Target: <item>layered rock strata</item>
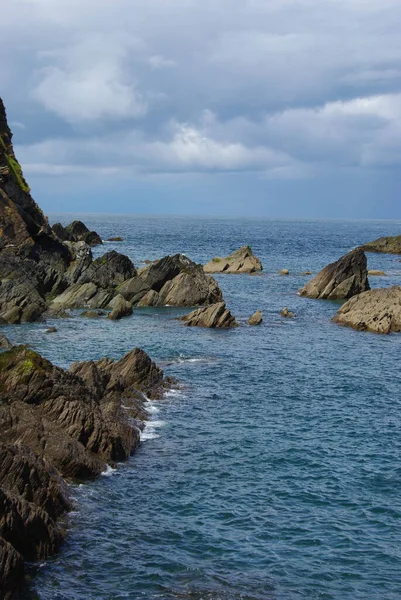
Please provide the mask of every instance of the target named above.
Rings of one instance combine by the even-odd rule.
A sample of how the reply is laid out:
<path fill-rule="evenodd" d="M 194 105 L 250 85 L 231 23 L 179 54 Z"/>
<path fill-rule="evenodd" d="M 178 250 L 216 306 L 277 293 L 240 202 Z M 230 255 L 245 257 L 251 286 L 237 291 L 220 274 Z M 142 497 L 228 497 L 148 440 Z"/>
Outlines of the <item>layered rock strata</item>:
<path fill-rule="evenodd" d="M 225 258 L 217 257 L 214 258 L 203 267 L 205 273 L 228 273 L 232 274 L 247 273 L 252 273 L 263 270 L 261 261 L 254 255 L 250 246 L 243 246 Z"/>
<path fill-rule="evenodd" d="M 356 249 L 341 258 L 337 261 L 328 265 L 317 274 L 315 278 L 308 282 L 299 292 L 301 296 L 306 296 L 310 298 L 335 300 L 349 298 L 355 295 L 370 289 L 368 278 L 366 256 L 362 250 Z"/>
<path fill-rule="evenodd" d="M 401 254 L 401 235 L 396 236 L 392 236 L 382 237 L 377 239 L 362 246 L 361 245 L 361 250 L 364 250 L 365 252 L 382 253 L 397 254 Z"/>
<path fill-rule="evenodd" d="M 209 328 L 228 328 L 235 327 L 238 325 L 234 317 L 226 307 L 225 302 L 219 302 L 207 307 L 202 307 L 182 317 L 181 318 L 185 325 Z"/>

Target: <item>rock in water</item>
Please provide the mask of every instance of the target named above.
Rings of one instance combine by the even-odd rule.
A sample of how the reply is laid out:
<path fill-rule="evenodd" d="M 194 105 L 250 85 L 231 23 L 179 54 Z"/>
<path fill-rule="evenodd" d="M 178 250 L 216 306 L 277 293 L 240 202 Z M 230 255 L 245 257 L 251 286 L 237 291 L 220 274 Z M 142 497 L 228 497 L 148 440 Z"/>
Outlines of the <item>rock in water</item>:
<path fill-rule="evenodd" d="M 287 269 L 283 269 L 281 270 L 280 270 L 279 274 L 282 275 L 289 275 L 289 270 Z"/>
<path fill-rule="evenodd" d="M 142 349 L 134 349 L 118 361 L 107 359 L 73 364 L 68 372 L 53 365 L 35 352 L 21 345 L 0 353 L 0 598 L 7 598 L 23 580 L 23 560 L 42 560 L 57 551 L 64 532 L 56 520 L 71 507 L 65 482 L 60 475 L 71 478 L 93 477 L 105 470 L 107 463 L 127 459 L 139 443 L 139 433 L 132 420 L 146 416 L 144 405 L 145 396 L 159 399 L 169 384 L 162 372 Z"/>
<path fill-rule="evenodd" d="M 227 308 L 224 302 L 220 302 L 209 306 L 200 308 L 182 317 L 181 320 L 188 326 L 194 326 L 210 328 L 228 328 L 237 326 L 236 320 Z"/>
<path fill-rule="evenodd" d="M 352 251 L 335 262 L 327 266 L 313 279 L 306 284 L 300 291 L 300 296 L 306 296 L 310 298 L 327 299 L 331 300 L 349 298 L 355 295 L 370 289 L 367 273 L 367 261 L 364 253 L 360 248 Z"/>
<path fill-rule="evenodd" d="M 116 242 L 120 242 L 124 241 L 122 237 L 118 236 L 114 236 L 116 237 L 111 237 L 107 239 L 107 241 Z"/>
<path fill-rule="evenodd" d="M 281 311 L 280 314 L 282 317 L 287 318 L 292 318 L 296 315 L 291 311 L 289 311 L 288 307 L 284 307 Z"/>
<path fill-rule="evenodd" d="M 118 292 L 128 301 L 143 306 L 169 305 L 174 306 L 187 306 L 208 305 L 222 300 L 222 293 L 214 278 L 205 274 L 201 265 L 198 265 L 183 255 L 178 254 L 173 256 L 167 256 L 152 263 L 141 271 L 137 276 L 130 279 L 118 288 Z"/>
<path fill-rule="evenodd" d="M 346 302 L 339 310 L 333 321 L 339 324 L 363 331 L 370 331 L 378 333 L 388 334 L 394 332 L 401 332 L 401 286 L 392 286 L 394 287 L 374 289 L 355 296 Z"/>
<path fill-rule="evenodd" d="M 64 227 L 59 223 L 54 224 L 52 228 L 55 234 L 63 241 L 75 242 L 82 241 L 91 246 L 101 245 L 103 243 L 101 237 L 94 231 L 90 231 L 84 223 L 80 221 L 75 221 L 66 227 Z"/>
<path fill-rule="evenodd" d="M 401 254 L 401 235 L 396 236 L 390 236 L 378 238 L 378 239 L 361 246 L 361 250 L 363 250 L 366 252 L 385 253 L 396 254 Z"/>
<path fill-rule="evenodd" d="M 263 316 L 261 310 L 258 310 L 249 318 L 248 323 L 249 325 L 253 326 L 261 324 L 263 320 Z"/>
<path fill-rule="evenodd" d="M 118 295 L 110 302 L 110 306 L 112 309 L 107 318 L 113 320 L 118 320 L 126 316 L 131 315 L 133 311 L 131 303 L 125 300 L 123 296 Z"/>
<path fill-rule="evenodd" d="M 369 270 L 368 273 L 369 276 L 386 276 L 388 275 L 384 272 L 379 270 Z"/>
<path fill-rule="evenodd" d="M 243 246 L 225 258 L 215 257 L 203 267 L 205 273 L 251 273 L 263 270 L 261 261 L 254 255 L 250 246 Z"/>

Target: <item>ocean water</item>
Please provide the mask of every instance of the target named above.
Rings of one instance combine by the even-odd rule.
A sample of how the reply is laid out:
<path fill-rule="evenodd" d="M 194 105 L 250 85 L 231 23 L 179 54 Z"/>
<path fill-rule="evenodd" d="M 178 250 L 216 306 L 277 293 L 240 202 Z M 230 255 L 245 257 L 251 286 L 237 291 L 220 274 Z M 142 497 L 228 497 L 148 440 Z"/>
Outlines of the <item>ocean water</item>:
<path fill-rule="evenodd" d="M 119 322 L 75 318 L 54 322 L 59 332 L 46 336 L 47 323 L 9 327 L 7 333 L 14 341 L 28 343 L 56 363 L 67 367 L 73 360 L 94 359 L 107 355 L 118 358 L 135 346 L 142 346 L 169 374 L 178 377 L 182 387 L 169 393 L 163 401 L 150 403 L 151 419 L 138 452 L 131 459 L 93 482 L 73 486 L 77 507 L 69 519 L 69 534 L 58 556 L 30 570 L 32 580 L 24 596 L 25 600 L 138 600 L 142 599 L 223 600 L 399 600 L 401 596 L 401 415 L 400 379 L 401 335 L 382 336 L 341 328 L 330 321 L 340 304 L 301 298 L 296 293 L 308 278 L 298 273 L 310 268 L 313 274 L 357 245 L 383 235 L 400 234 L 401 222 L 347 221 L 290 221 L 88 215 L 80 217 L 105 238 L 117 234 L 125 238 L 124 243 L 108 243 L 94 250 L 96 256 L 113 248 L 129 255 L 136 264 L 179 251 L 202 263 L 217 255 L 225 256 L 243 244 L 250 244 L 266 268 L 262 276 L 217 276 L 226 300 L 242 326 L 226 332 L 184 327 L 175 317 L 187 311 L 170 308 L 143 308 Z M 369 267 L 386 271 L 388 277 L 370 279 L 372 287 L 401 283 L 401 257 L 369 254 Z M 263 325 L 253 328 L 246 326 L 247 318 L 259 307 L 264 313 Z M 285 305 L 296 313 L 296 319 L 283 320 L 279 313 Z M 74 216 L 56 215 L 51 218 L 68 224 Z M 277 275 L 282 267 L 290 269 L 290 276 Z"/>

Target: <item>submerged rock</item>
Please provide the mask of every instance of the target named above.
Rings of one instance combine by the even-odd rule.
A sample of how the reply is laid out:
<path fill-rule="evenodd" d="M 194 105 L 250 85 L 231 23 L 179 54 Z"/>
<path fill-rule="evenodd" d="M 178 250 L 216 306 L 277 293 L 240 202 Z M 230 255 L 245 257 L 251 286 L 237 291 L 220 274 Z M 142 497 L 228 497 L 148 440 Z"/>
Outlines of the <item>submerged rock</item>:
<path fill-rule="evenodd" d="M 55 327 L 51 327 L 47 329 L 45 333 L 48 334 L 57 332 L 57 328 Z"/>
<path fill-rule="evenodd" d="M 371 276 L 386 276 L 388 275 L 384 272 L 379 270 L 368 270 L 368 275 Z"/>
<path fill-rule="evenodd" d="M 104 311 L 100 310 L 89 310 L 81 313 L 81 316 L 84 317 L 91 319 L 95 319 L 100 318 L 106 314 Z"/>
<path fill-rule="evenodd" d="M 279 271 L 279 274 L 282 275 L 289 275 L 289 270 L 287 269 L 283 269 Z"/>
<path fill-rule="evenodd" d="M 194 326 L 210 328 L 228 328 L 237 326 L 236 320 L 229 310 L 226 309 L 226 305 L 223 301 L 209 306 L 200 308 L 182 317 L 181 320 L 188 326 Z"/>
<path fill-rule="evenodd" d="M 107 239 L 107 241 L 116 242 L 121 242 L 125 240 L 123 238 L 119 236 L 114 236 L 116 237 L 111 237 Z"/>
<path fill-rule="evenodd" d="M 225 258 L 215 257 L 203 267 L 205 273 L 252 273 L 263 270 L 261 261 L 254 255 L 250 246 L 243 246 Z"/>
<path fill-rule="evenodd" d="M 352 251 L 335 262 L 330 264 L 317 274 L 315 278 L 308 282 L 300 291 L 300 296 L 306 296 L 310 298 L 329 299 L 338 299 L 349 298 L 362 292 L 370 289 L 367 275 L 367 261 L 364 253 L 360 248 Z"/>
<path fill-rule="evenodd" d="M 401 235 L 396 236 L 391 236 L 383 237 L 379 238 L 360 247 L 362 251 L 369 252 L 380 253 L 401 254 Z"/>
<path fill-rule="evenodd" d="M 387 334 L 394 332 L 401 332 L 401 286 L 393 286 L 388 288 L 382 288 L 370 290 L 353 297 L 344 304 L 339 310 L 333 321 L 341 325 L 348 326 L 361 331 L 370 331 L 378 333 Z"/>
<path fill-rule="evenodd" d="M 280 314 L 282 317 L 287 318 L 291 318 L 295 317 L 295 314 L 291 311 L 289 311 L 288 307 L 285 307 L 281 310 Z"/>
<path fill-rule="evenodd" d="M 261 324 L 263 320 L 263 316 L 261 310 L 258 310 L 249 318 L 248 323 L 249 325 L 253 326 Z"/>

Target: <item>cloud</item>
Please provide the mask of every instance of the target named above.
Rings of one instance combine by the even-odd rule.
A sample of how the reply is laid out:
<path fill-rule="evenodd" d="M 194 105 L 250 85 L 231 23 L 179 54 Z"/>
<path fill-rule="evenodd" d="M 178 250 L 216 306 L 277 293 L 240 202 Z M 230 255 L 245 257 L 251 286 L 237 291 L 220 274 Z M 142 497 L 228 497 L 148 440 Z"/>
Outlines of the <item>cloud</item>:
<path fill-rule="evenodd" d="M 136 118 L 144 116 L 147 111 L 146 101 L 138 90 L 134 74 L 127 69 L 129 54 L 139 46 L 137 40 L 126 35 L 106 35 L 92 34 L 73 45 L 55 52 L 41 53 L 41 58 L 52 62 L 53 66 L 48 66 L 38 71 L 39 82 L 33 91 L 33 96 L 47 109 L 52 111 L 69 122 L 74 123 L 86 120 Z"/>

